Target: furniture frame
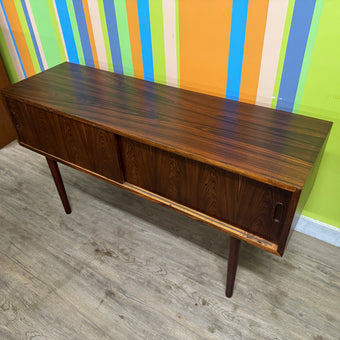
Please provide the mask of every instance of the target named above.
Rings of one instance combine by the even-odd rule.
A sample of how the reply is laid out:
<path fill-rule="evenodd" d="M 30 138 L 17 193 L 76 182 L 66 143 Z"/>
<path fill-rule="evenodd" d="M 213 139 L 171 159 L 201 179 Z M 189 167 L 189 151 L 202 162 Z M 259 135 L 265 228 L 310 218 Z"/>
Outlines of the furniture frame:
<path fill-rule="evenodd" d="M 0 101 L 0 148 L 4 147 L 16 138 L 16 134 L 10 118 L 6 109 L 2 101 Z M 10 82 L 3 64 L 1 57 L 0 58 L 0 89 L 10 86 Z"/>
<path fill-rule="evenodd" d="M 2 90 L 2 94 L 15 126 L 20 144 L 45 156 L 67 215 L 71 211 L 57 162 L 65 164 L 184 214 L 230 235 L 226 296 L 232 297 L 241 240 L 282 257 L 288 239 L 308 197 L 313 184 L 332 123 L 312 118 L 166 86 L 70 63 L 64 63 Z"/>

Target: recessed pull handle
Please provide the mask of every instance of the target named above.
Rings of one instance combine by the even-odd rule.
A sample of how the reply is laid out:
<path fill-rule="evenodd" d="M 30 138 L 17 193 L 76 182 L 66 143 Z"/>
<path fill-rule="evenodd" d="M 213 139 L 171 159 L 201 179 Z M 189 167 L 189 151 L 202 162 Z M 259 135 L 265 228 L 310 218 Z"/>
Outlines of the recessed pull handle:
<path fill-rule="evenodd" d="M 273 221 L 276 223 L 280 223 L 282 221 L 284 210 L 284 204 L 281 202 L 277 202 L 275 206 L 273 217 Z"/>

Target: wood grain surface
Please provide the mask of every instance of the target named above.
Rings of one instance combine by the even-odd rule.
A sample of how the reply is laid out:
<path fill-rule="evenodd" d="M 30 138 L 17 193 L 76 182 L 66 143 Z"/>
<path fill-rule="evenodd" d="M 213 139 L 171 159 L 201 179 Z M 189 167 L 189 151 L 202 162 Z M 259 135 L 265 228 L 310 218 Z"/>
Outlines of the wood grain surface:
<path fill-rule="evenodd" d="M 16 133 L 6 107 L 3 102 L 2 98 L 0 98 L 0 148 L 6 145 L 12 141 L 16 138 Z M 3 64 L 1 57 L 0 58 L 0 89 L 10 86 L 10 82 Z"/>
<path fill-rule="evenodd" d="M 82 121 L 87 121 L 96 126 L 100 126 L 122 136 L 131 137 L 162 149 L 212 165 L 292 191 L 302 188 L 331 127 L 331 123 L 316 119 L 196 93 L 153 83 L 74 64 L 64 63 L 16 84 L 12 87 L 1 91 L 5 96 L 18 98 L 26 103 L 33 103 L 65 115 L 71 115 Z"/>
<path fill-rule="evenodd" d="M 46 153 L 77 165 L 98 174 L 121 183 L 123 182 L 123 175 L 121 171 L 120 160 L 116 136 L 113 134 L 96 127 L 78 122 L 73 120 L 33 106 L 25 104 L 15 100 L 7 99 L 7 104 L 15 122 L 16 127 L 20 143 L 22 143 Z"/>
<path fill-rule="evenodd" d="M 120 138 L 119 142 L 125 178 L 127 182 L 174 201 L 237 227 L 272 242 L 278 243 L 292 193 L 230 172 L 153 147 L 125 138 Z"/>

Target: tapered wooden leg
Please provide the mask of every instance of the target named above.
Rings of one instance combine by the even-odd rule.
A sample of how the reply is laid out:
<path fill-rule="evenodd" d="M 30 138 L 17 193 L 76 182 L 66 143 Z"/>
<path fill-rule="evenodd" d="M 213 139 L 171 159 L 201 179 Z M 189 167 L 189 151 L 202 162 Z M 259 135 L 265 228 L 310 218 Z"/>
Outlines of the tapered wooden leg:
<path fill-rule="evenodd" d="M 47 162 L 49 166 L 50 170 L 56 186 L 63 205 L 66 214 L 70 214 L 71 210 L 70 206 L 64 186 L 57 162 L 47 157 L 46 158 Z"/>
<path fill-rule="evenodd" d="M 240 243 L 241 242 L 238 238 L 230 237 L 229 255 L 228 262 L 227 280 L 226 285 L 226 295 L 229 299 L 232 296 L 233 292 L 234 285 L 238 262 Z"/>

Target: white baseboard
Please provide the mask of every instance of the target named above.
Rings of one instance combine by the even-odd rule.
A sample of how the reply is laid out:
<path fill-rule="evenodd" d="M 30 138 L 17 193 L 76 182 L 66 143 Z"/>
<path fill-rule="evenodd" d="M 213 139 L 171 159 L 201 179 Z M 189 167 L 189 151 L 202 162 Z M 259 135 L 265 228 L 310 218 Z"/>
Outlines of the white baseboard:
<path fill-rule="evenodd" d="M 295 230 L 323 241 L 336 246 L 340 248 L 340 228 L 335 227 L 331 225 L 313 219 L 302 215 L 298 221 L 297 226 L 296 224 Z"/>

